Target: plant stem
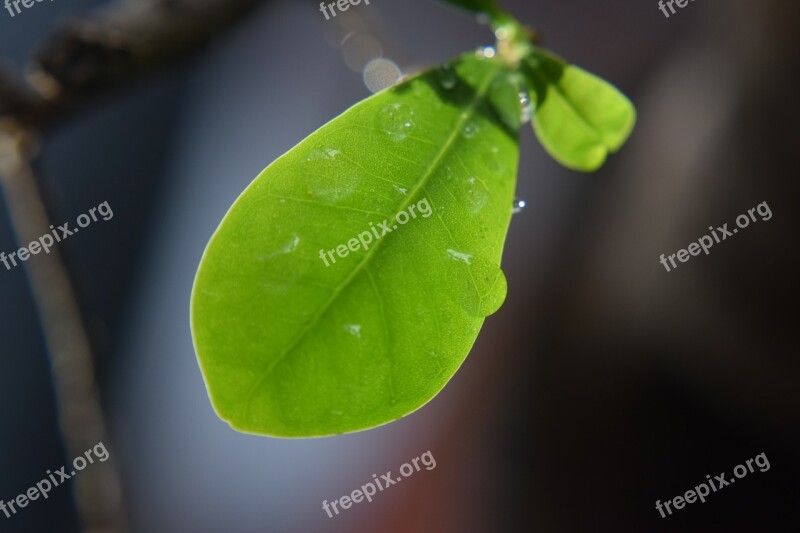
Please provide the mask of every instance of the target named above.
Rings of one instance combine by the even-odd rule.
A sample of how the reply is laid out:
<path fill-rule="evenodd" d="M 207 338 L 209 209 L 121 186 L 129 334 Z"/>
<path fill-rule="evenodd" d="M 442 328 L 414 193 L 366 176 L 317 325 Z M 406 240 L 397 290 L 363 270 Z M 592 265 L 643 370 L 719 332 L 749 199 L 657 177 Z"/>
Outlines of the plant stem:
<path fill-rule="evenodd" d="M 74 496 L 82 531 L 94 533 L 122 532 L 127 530 L 122 503 L 121 486 L 115 455 L 107 434 L 104 417 L 95 380 L 94 365 L 90 344 L 79 306 L 63 261 L 57 248 L 26 262 L 25 267 L 41 323 L 50 363 L 59 424 L 69 462 L 101 442 L 112 450 L 107 460 L 81 472 L 74 478 Z M 33 136 L 23 130 L 0 126 L 0 182 L 18 243 L 23 245 L 49 233 L 50 222 L 31 166 Z"/>

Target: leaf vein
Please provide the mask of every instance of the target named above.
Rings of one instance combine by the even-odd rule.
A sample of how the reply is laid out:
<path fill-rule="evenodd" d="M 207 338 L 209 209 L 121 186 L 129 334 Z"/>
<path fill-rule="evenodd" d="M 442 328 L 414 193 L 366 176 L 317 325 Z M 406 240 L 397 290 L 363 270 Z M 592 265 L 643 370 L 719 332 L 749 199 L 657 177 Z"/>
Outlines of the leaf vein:
<path fill-rule="evenodd" d="M 251 403 L 255 393 L 270 375 L 272 371 L 305 337 L 311 329 L 327 311 L 338 296 L 363 270 L 380 248 L 385 239 L 376 243 L 347 277 L 343 280 L 304 328 L 300 330 L 278 356 L 268 363 L 266 367 L 245 396 L 245 402 Z M 499 64 L 488 74 L 476 92 L 474 97 L 464 112 L 460 113 L 450 134 L 443 145 L 429 164 L 414 189 L 404 200 L 394 216 L 405 210 L 416 197 L 419 192 L 424 189 L 436 169 L 459 137 L 463 127 L 475 112 L 478 105 L 485 97 L 490 85 L 500 69 Z M 415 161 L 409 162 L 416 165 Z M 395 151 L 390 153 L 396 155 Z"/>

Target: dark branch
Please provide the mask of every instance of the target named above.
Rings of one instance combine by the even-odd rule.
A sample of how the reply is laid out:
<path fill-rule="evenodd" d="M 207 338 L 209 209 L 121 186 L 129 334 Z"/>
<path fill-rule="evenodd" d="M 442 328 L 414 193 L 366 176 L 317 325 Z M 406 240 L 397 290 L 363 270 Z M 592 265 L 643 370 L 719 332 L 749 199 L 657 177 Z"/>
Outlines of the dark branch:
<path fill-rule="evenodd" d="M 27 116 L 33 113 L 33 109 L 44 104 L 44 99 L 25 85 L 23 81 L 18 79 L 11 70 L 0 64 L 0 120 L 5 119 L 12 119 Z"/>
<path fill-rule="evenodd" d="M 36 52 L 28 68 L 27 76 L 30 87 L 19 82 L 0 69 L 0 119 L 10 119 L 25 128 L 42 128 L 75 107 L 113 88 L 125 85 L 190 55 L 242 18 L 264 0 L 120 0 L 89 15 L 84 19 L 61 24 Z"/>

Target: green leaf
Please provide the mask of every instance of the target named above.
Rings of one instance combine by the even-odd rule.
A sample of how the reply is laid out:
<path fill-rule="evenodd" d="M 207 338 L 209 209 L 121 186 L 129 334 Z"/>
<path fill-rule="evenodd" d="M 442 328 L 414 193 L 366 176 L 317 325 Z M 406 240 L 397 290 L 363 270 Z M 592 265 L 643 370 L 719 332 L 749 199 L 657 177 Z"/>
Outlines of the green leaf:
<path fill-rule="evenodd" d="M 210 241 L 198 270 L 192 297 L 192 332 L 199 361 L 215 411 L 238 431 L 289 437 L 322 436 L 365 429 L 395 420 L 419 408 L 435 396 L 456 372 L 471 348 L 486 316 L 496 311 L 505 299 L 506 281 L 499 265 L 512 210 L 518 158 L 517 133 L 502 122 L 488 96 L 495 81 L 510 74 L 500 62 L 467 54 L 450 67 L 433 70 L 364 100 L 318 130 L 263 171 L 235 202 Z M 390 233 L 378 229 L 386 219 Z"/>
<path fill-rule="evenodd" d="M 463 8 L 475 12 L 491 13 L 497 9 L 496 0 L 443 0 L 446 2 Z"/>
<path fill-rule="evenodd" d="M 633 128 L 636 118 L 635 107 L 620 91 L 606 81 L 573 65 L 566 64 L 555 56 L 537 48 L 523 60 L 522 69 L 535 96 L 536 105 L 533 117 L 533 127 L 540 141 L 548 152 L 564 166 L 581 171 L 593 171 L 603 165 L 609 153 L 615 152 L 625 143 Z"/>

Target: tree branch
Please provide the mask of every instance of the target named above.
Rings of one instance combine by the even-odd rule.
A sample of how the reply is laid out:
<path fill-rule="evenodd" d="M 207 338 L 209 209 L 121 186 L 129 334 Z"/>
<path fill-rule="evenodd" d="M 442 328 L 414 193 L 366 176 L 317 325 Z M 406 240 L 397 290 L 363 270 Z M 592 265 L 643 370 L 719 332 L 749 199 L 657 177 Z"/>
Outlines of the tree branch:
<path fill-rule="evenodd" d="M 27 84 L 0 63 L 0 184 L 19 243 L 28 243 L 49 232 L 50 220 L 32 165 L 36 152 L 36 132 L 50 126 L 71 111 L 112 89 L 129 84 L 196 51 L 248 13 L 263 0 L 120 0 L 82 20 L 62 24 L 38 49 L 27 69 Z M 25 264 L 47 345 L 58 407 L 60 428 L 69 457 L 76 457 L 99 442 L 108 442 L 104 415 L 94 374 L 94 359 L 85 325 L 66 266 L 57 251 Z M 82 474 L 76 480 L 76 506 L 83 530 L 93 532 L 125 532 L 127 528 L 119 472 L 113 456 L 104 466 Z"/>
<path fill-rule="evenodd" d="M 118 0 L 83 19 L 62 23 L 34 54 L 27 70 L 28 85 L 18 82 L 7 72 L 0 70 L 0 119 L 11 120 L 24 129 L 38 129 L 48 126 L 69 111 L 109 90 L 128 84 L 192 54 L 254 9 L 262 0 Z"/>

